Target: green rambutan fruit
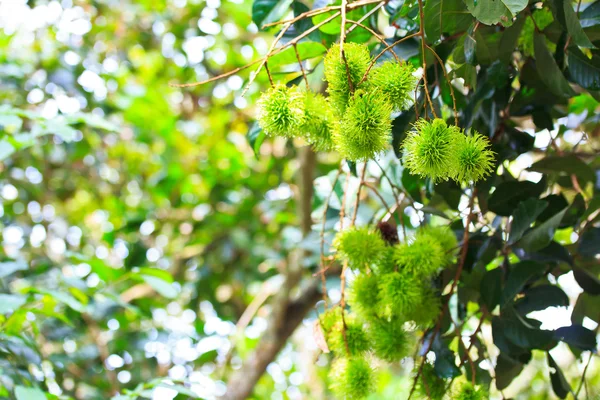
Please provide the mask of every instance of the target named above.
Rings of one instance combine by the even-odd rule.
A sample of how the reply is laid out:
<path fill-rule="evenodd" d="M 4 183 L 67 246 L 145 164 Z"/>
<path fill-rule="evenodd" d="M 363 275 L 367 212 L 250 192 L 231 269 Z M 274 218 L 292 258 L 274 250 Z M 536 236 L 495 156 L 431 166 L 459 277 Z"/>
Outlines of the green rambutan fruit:
<path fill-rule="evenodd" d="M 456 164 L 454 170 L 454 179 L 459 182 L 464 183 L 476 182 L 489 174 L 493 171 L 494 161 L 494 152 L 489 149 L 490 145 L 489 140 L 485 137 L 474 131 L 474 134 L 470 136 L 461 135 L 456 146 Z"/>
<path fill-rule="evenodd" d="M 366 359 L 362 357 L 353 357 L 349 358 L 339 358 L 335 360 L 329 373 L 330 387 L 336 396 L 341 399 L 361 399 L 366 397 L 374 391 L 376 382 L 374 370 Z"/>
<path fill-rule="evenodd" d="M 417 233 L 417 241 L 420 238 L 425 236 L 429 238 L 440 245 L 445 255 L 444 267 L 451 264 L 455 261 L 457 251 L 458 243 L 456 236 L 454 234 L 448 227 L 442 226 L 435 227 L 431 226 L 427 226 L 420 229 Z"/>
<path fill-rule="evenodd" d="M 374 265 L 374 269 L 377 274 L 384 274 L 393 272 L 397 270 L 397 265 L 394 258 L 395 248 L 391 246 L 387 246 L 383 251 L 382 255 L 379 261 Z"/>
<path fill-rule="evenodd" d="M 305 121 L 305 104 L 304 95 L 295 87 L 289 87 L 279 84 L 264 92 L 257 103 L 258 109 L 258 122 L 260 127 L 269 135 L 277 135 L 287 137 L 294 137 L 299 134 L 301 127 Z"/>
<path fill-rule="evenodd" d="M 379 300 L 380 315 L 393 318 L 406 315 L 419 307 L 422 299 L 422 283 L 420 279 L 413 274 L 407 273 L 393 272 L 387 274 L 381 275 L 379 279 Z"/>
<path fill-rule="evenodd" d="M 356 90 L 371 62 L 370 52 L 367 46 L 363 44 L 349 43 L 344 43 L 344 52 L 347 63 L 342 59 L 339 44 L 332 45 L 324 59 L 324 72 L 328 85 L 327 89 L 331 103 L 335 112 L 340 116 L 344 113 L 349 100 L 351 96 L 351 89 Z M 352 89 L 349 83 L 349 76 L 352 83 Z"/>
<path fill-rule="evenodd" d="M 442 180 L 446 180 L 455 175 L 454 169 L 456 165 L 456 143 L 463 136 L 459 128 L 455 126 L 448 126 L 444 120 L 440 119 L 435 119 L 430 122 L 420 118 L 414 125 L 414 129 L 409 133 L 403 144 L 404 158 L 405 164 L 411 173 L 424 177 L 429 177 L 434 183 Z"/>
<path fill-rule="evenodd" d="M 342 308 L 337 306 L 327 310 L 319 316 L 320 323 L 322 328 L 325 335 L 329 334 L 334 328 L 336 325 L 341 324 Z"/>
<path fill-rule="evenodd" d="M 479 386 L 475 386 L 471 384 L 471 382 L 466 381 L 462 382 L 453 396 L 453 399 L 458 400 L 482 400 L 489 399 L 489 395 L 486 389 Z"/>
<path fill-rule="evenodd" d="M 377 314 L 378 291 L 378 278 L 372 274 L 361 273 L 354 278 L 349 288 L 348 295 L 348 303 L 357 315 L 366 320 L 370 320 Z"/>
<path fill-rule="evenodd" d="M 345 317 L 346 328 L 344 333 L 343 325 L 341 322 L 335 325 L 335 326 L 327 336 L 327 342 L 331 350 L 336 354 L 340 356 L 343 355 L 356 356 L 370 350 L 370 343 L 368 339 L 367 334 L 363 327 L 363 323 L 352 317 Z"/>
<path fill-rule="evenodd" d="M 447 383 L 446 380 L 439 377 L 435 374 L 434 366 L 427 362 L 423 366 L 422 372 L 417 382 L 416 389 L 415 391 L 419 399 L 442 400 L 446 392 L 446 387 Z"/>
<path fill-rule="evenodd" d="M 398 318 L 393 318 L 389 321 L 379 319 L 370 322 L 369 331 L 369 336 L 372 342 L 374 352 L 377 357 L 388 362 L 395 362 L 399 361 L 408 355 L 414 343 L 412 334 L 403 328 L 403 321 Z"/>
<path fill-rule="evenodd" d="M 371 71 L 368 80 L 369 86 L 377 90 L 388 98 L 392 104 L 395 111 L 407 110 L 414 102 L 415 90 L 418 80 L 418 78 L 413 75 L 415 71 L 414 67 L 410 64 L 405 62 L 400 63 L 392 61 L 386 61 Z"/>
<path fill-rule="evenodd" d="M 336 234 L 333 245 L 336 250 L 336 257 L 342 261 L 348 261 L 350 267 L 358 270 L 365 271 L 368 266 L 378 263 L 382 256 L 386 245 L 381 236 L 378 232 L 368 227 L 351 227 Z"/>
<path fill-rule="evenodd" d="M 326 98 L 320 94 L 307 91 L 305 94 L 305 116 L 304 123 L 301 128 L 306 140 L 318 151 L 329 151 L 333 149 L 334 145 L 332 138 L 332 132 L 334 128 L 334 116 L 330 105 Z"/>
<path fill-rule="evenodd" d="M 441 268 L 446 260 L 446 255 L 441 245 L 435 239 L 428 235 L 417 235 L 412 241 L 412 243 L 406 243 L 395 246 L 394 256 L 394 260 L 402 270 L 421 277 L 430 276 Z"/>
<path fill-rule="evenodd" d="M 370 159 L 386 149 L 391 139 L 391 118 L 392 106 L 380 92 L 365 92 L 358 89 L 349 102 L 338 129 L 334 132 L 333 139 L 340 154 L 348 160 L 357 161 Z"/>
<path fill-rule="evenodd" d="M 408 320 L 413 321 L 419 327 L 423 329 L 429 328 L 433 326 L 439 317 L 441 310 L 441 303 L 440 296 L 434 291 L 432 287 L 426 285 L 428 283 L 422 283 L 422 295 L 419 307 L 411 310 L 403 316 Z"/>

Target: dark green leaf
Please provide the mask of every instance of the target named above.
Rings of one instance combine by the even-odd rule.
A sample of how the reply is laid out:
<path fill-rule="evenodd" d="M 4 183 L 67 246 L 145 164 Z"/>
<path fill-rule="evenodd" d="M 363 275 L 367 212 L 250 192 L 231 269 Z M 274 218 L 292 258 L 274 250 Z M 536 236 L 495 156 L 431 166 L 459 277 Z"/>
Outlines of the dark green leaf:
<path fill-rule="evenodd" d="M 551 92 L 560 97 L 570 97 L 576 94 L 575 93 L 567 81 L 552 55 L 547 47 L 545 36 L 538 32 L 534 32 L 534 50 L 536 61 L 536 68 L 540 78 Z"/>
<path fill-rule="evenodd" d="M 564 174 L 569 175 L 574 174 L 580 179 L 580 183 L 584 186 L 586 182 L 595 182 L 596 177 L 592 168 L 575 155 L 571 154 L 570 155 L 558 156 L 548 156 L 533 164 L 529 169 L 533 171 L 549 174 Z"/>
<path fill-rule="evenodd" d="M 519 204 L 513 216 L 513 219 L 511 224 L 510 235 L 508 243 L 513 244 L 519 240 L 544 209 L 549 205 L 546 201 L 531 198 L 519 203 Z"/>
<path fill-rule="evenodd" d="M 481 285 L 480 290 L 481 298 L 486 307 L 489 312 L 492 312 L 499 303 L 500 303 L 502 292 L 503 272 L 501 268 L 496 268 L 486 272 L 481 281 Z"/>
<path fill-rule="evenodd" d="M 571 1 L 569 0 L 554 0 L 552 3 L 552 10 L 556 18 L 567 31 L 574 43 L 580 47 L 589 48 L 594 48 L 594 46 L 589 39 L 583 30 L 580 21 L 576 14 Z"/>
<path fill-rule="evenodd" d="M 503 328 L 505 329 L 506 338 L 514 345 L 524 349 L 536 349 L 547 350 L 553 348 L 556 344 L 552 331 L 546 330 L 542 330 L 538 328 L 539 322 L 535 320 L 522 317 L 511 310 L 507 313 L 502 315 L 501 319 Z"/>
<path fill-rule="evenodd" d="M 524 292 L 524 297 L 516 301 L 514 307 L 516 311 L 523 315 L 525 315 L 533 311 L 544 310 L 549 307 L 563 306 L 566 307 L 569 305 L 569 299 L 562 289 L 557 286 L 551 285 L 541 285 L 530 288 Z"/>
<path fill-rule="evenodd" d="M 500 353 L 498 357 L 497 364 L 495 368 L 496 378 L 496 386 L 498 390 L 502 390 L 508 387 L 510 384 L 521 372 L 523 370 L 524 364 L 518 361 L 511 358 L 503 353 Z"/>
<path fill-rule="evenodd" d="M 582 289 L 586 292 L 592 295 L 600 295 L 600 279 L 591 272 L 579 267 L 573 267 L 574 278 Z"/>
<path fill-rule="evenodd" d="M 597 256 L 600 252 L 600 227 L 592 227 L 594 228 L 587 229 L 580 239 L 578 250 L 579 254 L 583 255 L 583 256 L 592 258 Z"/>
<path fill-rule="evenodd" d="M 252 21 L 261 29 L 266 24 L 277 21 L 289 10 L 292 0 L 254 0 L 252 7 Z"/>
<path fill-rule="evenodd" d="M 540 276 L 546 271 L 546 265 L 532 261 L 523 261 L 512 265 L 511 265 L 508 277 L 506 281 L 504 289 L 502 293 L 502 300 L 501 304 L 504 305 L 513 300 L 514 297 L 521 292 L 526 283 L 532 279 Z"/>
<path fill-rule="evenodd" d="M 517 43 L 523 27 L 527 18 L 526 16 L 520 15 L 517 19 L 513 25 L 506 29 L 504 31 L 500 40 L 499 49 L 499 57 L 502 62 L 507 63 L 509 62 L 512 56 L 513 52 L 517 46 Z"/>
<path fill-rule="evenodd" d="M 541 249 L 547 246 L 552 241 L 555 232 L 568 208 L 565 208 L 551 218 L 541 224 L 536 226 L 523 236 L 523 237 L 518 243 L 519 247 L 528 252 L 533 252 Z"/>
<path fill-rule="evenodd" d="M 559 328 L 554 331 L 554 335 L 557 339 L 565 342 L 570 345 L 585 351 L 586 350 L 595 352 L 597 344 L 596 341 L 596 336 L 594 332 L 580 325 L 572 324 L 574 325 Z"/>
<path fill-rule="evenodd" d="M 571 78 L 582 87 L 589 90 L 600 90 L 600 56 L 597 52 L 593 52 L 590 59 L 575 46 L 571 46 L 568 50 L 568 67 Z"/>
<path fill-rule="evenodd" d="M 564 399 L 568 395 L 571 390 L 571 388 L 563 374 L 562 371 L 548 351 L 547 356 L 548 360 L 548 364 L 550 368 L 550 378 L 554 392 L 559 398 Z"/>
<path fill-rule="evenodd" d="M 585 317 L 589 318 L 597 323 L 600 323 L 600 312 L 598 312 L 600 309 L 600 296 L 589 294 L 585 292 L 579 295 L 575 304 L 573 311 L 571 315 L 571 320 L 572 324 L 582 325 Z"/>
<path fill-rule="evenodd" d="M 528 181 L 514 181 L 504 182 L 497 186 L 495 190 L 491 195 L 488 201 L 488 207 L 490 211 L 502 216 L 510 216 L 521 201 L 523 201 L 531 197 L 537 197 L 542 193 L 545 188 L 545 184 L 543 180 L 536 184 Z"/>

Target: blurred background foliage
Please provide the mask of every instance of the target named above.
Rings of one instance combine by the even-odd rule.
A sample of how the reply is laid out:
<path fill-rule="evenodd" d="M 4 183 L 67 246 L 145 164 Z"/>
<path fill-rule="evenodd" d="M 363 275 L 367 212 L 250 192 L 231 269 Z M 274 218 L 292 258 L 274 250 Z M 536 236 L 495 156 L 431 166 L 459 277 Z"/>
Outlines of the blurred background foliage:
<path fill-rule="evenodd" d="M 268 53 L 273 31 L 260 33 L 257 25 L 282 18 L 289 10 L 297 14 L 327 4 L 292 2 L 229 0 L 72 0 L 52 1 L 0 0 L 0 221 L 2 242 L 0 272 L 0 398 L 15 399 L 156 399 L 215 398 L 224 393 L 228 377 L 252 351 L 266 328 L 271 306 L 265 301 L 281 288 L 289 251 L 297 246 L 312 251 L 301 263 L 313 273 L 319 261 L 319 225 L 304 240 L 297 207 L 301 142 L 266 137 L 253 125 L 254 101 L 269 85 L 266 74 L 260 74 L 242 98 L 242 89 L 251 73 L 249 69 L 203 86 L 183 90 L 170 84 L 200 81 L 246 64 Z M 581 202 L 564 171 L 582 178 L 588 206 L 572 207 L 575 219 L 594 223 L 598 206 L 598 143 L 598 110 L 597 91 L 575 93 L 566 100 L 548 90 L 558 79 L 525 60 L 521 66 L 523 89 L 510 97 L 514 71 L 507 72 L 495 60 L 505 60 L 505 37 L 497 28 L 475 24 L 462 2 L 452 1 L 447 16 L 439 1 L 426 1 L 426 13 L 439 14 L 459 36 L 438 40 L 445 31 L 431 19 L 424 28 L 444 60 L 450 58 L 463 85 L 456 95 L 463 125 L 493 137 L 503 108 L 512 118 L 496 150 L 503 161 L 498 178 L 483 184 L 479 203 L 487 208 L 489 188 L 505 183 L 502 194 L 521 193 L 523 186 L 510 187 L 515 177 L 542 183 L 531 191 L 539 197 L 547 182 L 539 172 L 553 175 L 548 191 L 554 212 Z M 325 385 L 329 359 L 320 353 L 312 335 L 313 311 L 254 388 L 254 399 L 330 399 Z M 444 183 L 436 187 L 405 172 L 391 151 L 377 162 L 418 204 L 404 205 L 402 218 L 410 230 L 424 220 L 461 222 L 466 206 L 466 195 L 458 186 Z M 493 215 L 482 213 L 481 232 L 475 234 L 459 296 L 476 304 L 487 263 L 494 268 L 503 262 L 498 243 L 502 225 Z M 541 319 L 549 330 L 569 323 L 577 300 L 580 322 L 596 330 L 598 318 L 588 318 L 597 308 L 597 296 L 582 291 L 569 267 L 557 262 L 556 280 L 570 298 L 570 307 L 552 307 Z M 328 232 L 335 226 L 343 194 L 344 177 L 331 186 L 340 161 L 336 154 L 317 154 L 312 217 L 317 222 L 330 191 L 334 191 L 325 221 Z M 554 399 L 545 352 L 534 352 L 532 361 L 504 393 L 508 399 Z M 549 39 L 544 43 L 553 51 L 565 45 L 558 27 L 543 7 L 530 19 L 517 20 L 518 31 L 513 43 L 526 56 L 534 55 L 533 18 Z M 389 1 L 382 17 L 367 22 L 392 36 L 418 29 L 416 2 Z M 383 370 L 374 399 L 397 399 L 410 388 L 411 359 Z M 588 360 L 562 343 L 551 353 L 569 381 L 577 382 Z M 303 58 L 319 58 L 340 33 L 334 24 L 323 27 L 299 47 Z M 275 80 L 301 82 L 293 52 L 283 52 L 270 62 Z M 577 149 L 590 162 L 584 166 L 568 161 L 527 170 L 541 154 Z M 374 194 L 368 194 L 357 218 L 363 224 L 385 212 Z M 444 79 L 435 79 L 434 105 L 449 115 L 450 93 Z M 395 49 L 400 56 L 420 66 L 416 38 Z M 414 115 L 403 114 L 394 123 L 395 151 Z M 571 225 L 566 223 L 553 238 L 565 246 L 578 244 Z M 322 91 L 322 63 L 308 63 L 310 86 Z M 593 10 L 582 21 L 593 41 L 597 40 L 598 12 Z M 586 268 L 597 274 L 597 237 L 585 254 L 592 256 Z M 588 387 L 600 387 L 597 362 L 587 372 Z M 570 80 L 593 89 L 596 82 L 573 70 Z M 347 40 L 364 43 L 371 36 L 356 28 Z M 381 181 L 381 194 L 392 205 L 395 189 Z M 328 279 L 329 297 L 339 299 L 337 278 Z M 293 27 L 298 34 L 326 17 L 321 16 Z M 505 210 L 492 203 L 495 214 L 510 216 L 522 198 Z M 355 196 L 359 178 L 350 175 L 348 196 Z M 381 178 L 380 166 L 369 162 L 369 174 Z M 588 275 L 579 280 L 597 288 L 597 277 Z M 504 365 L 508 377 L 524 365 Z M 493 332 L 486 326 L 481 335 L 491 344 Z M 430 79 L 442 73 L 433 66 Z M 356 20 L 369 9 L 356 10 Z M 558 185 L 568 192 L 567 204 Z M 472 11 L 480 20 L 488 14 Z"/>

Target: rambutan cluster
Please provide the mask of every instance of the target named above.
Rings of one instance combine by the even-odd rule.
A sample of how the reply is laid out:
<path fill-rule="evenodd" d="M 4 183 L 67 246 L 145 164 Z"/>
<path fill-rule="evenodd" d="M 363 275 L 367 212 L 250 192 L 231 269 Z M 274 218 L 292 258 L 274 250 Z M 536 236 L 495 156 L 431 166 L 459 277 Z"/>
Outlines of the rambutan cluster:
<path fill-rule="evenodd" d="M 330 376 L 332 390 L 340 398 L 362 398 L 370 392 L 375 384 L 374 360 L 378 359 L 390 363 L 397 362 L 408 355 L 415 342 L 414 327 L 426 328 L 432 326 L 440 311 L 440 300 L 432 285 L 432 277 L 455 261 L 457 241 L 452 231 L 445 227 L 429 227 L 420 229 L 407 243 L 398 243 L 396 236 L 390 233 L 391 226 L 385 226 L 383 231 L 362 227 L 352 227 L 338 233 L 334 241 L 336 258 L 350 267 L 354 273 L 347 295 L 349 310 L 343 310 L 337 306 L 322 314 L 320 321 L 328 346 L 336 357 Z M 395 240 L 386 240 L 393 235 Z"/>
<path fill-rule="evenodd" d="M 327 91 L 328 97 L 302 90 L 295 86 L 276 85 L 262 95 L 258 103 L 258 123 L 267 134 L 288 137 L 301 137 L 320 151 L 336 150 L 345 158 L 352 161 L 366 160 L 375 157 L 387 148 L 391 140 L 392 112 L 407 109 L 412 103 L 418 78 L 413 75 L 415 71 L 411 64 L 401 62 L 387 61 L 373 67 L 373 62 L 368 48 L 365 44 L 344 43 L 344 57 L 342 57 L 339 44 L 332 46 L 324 59 L 324 68 L 325 78 L 328 83 Z"/>
<path fill-rule="evenodd" d="M 434 183 L 443 180 L 453 179 L 460 183 L 467 183 L 476 182 L 492 172 L 494 163 L 494 153 L 489 149 L 490 144 L 488 139 L 476 132 L 469 136 L 465 135 L 459 127 L 447 125 L 445 121 L 438 118 L 430 122 L 420 118 L 414 125 L 414 129 L 409 133 L 402 146 L 404 151 L 404 161 L 407 168 L 414 174 L 431 179 Z"/>

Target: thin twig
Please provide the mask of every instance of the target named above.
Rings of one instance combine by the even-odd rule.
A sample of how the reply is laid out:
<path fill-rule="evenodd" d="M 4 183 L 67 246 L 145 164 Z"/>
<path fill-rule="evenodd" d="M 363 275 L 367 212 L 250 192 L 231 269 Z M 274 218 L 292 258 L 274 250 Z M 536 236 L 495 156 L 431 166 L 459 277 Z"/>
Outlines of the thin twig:
<path fill-rule="evenodd" d="M 472 218 L 474 205 L 474 201 L 476 194 L 476 189 L 473 187 L 469 201 L 468 214 L 466 220 L 463 236 L 461 254 L 459 262 L 448 297 L 448 301 L 445 302 L 438 318 L 436 326 L 430 339 L 426 350 L 415 377 L 407 400 L 410 400 L 415 390 L 418 379 L 422 372 L 426 357 L 432 346 L 435 339 L 441 328 L 441 323 L 444 316 L 448 309 L 448 302 L 457 287 L 465 263 L 468 250 L 469 232 L 469 228 Z"/>
<path fill-rule="evenodd" d="M 453 86 L 451 81 L 446 70 L 445 66 L 443 62 L 439 56 L 430 46 L 426 45 L 426 48 L 430 50 L 434 56 L 435 56 L 439 63 L 449 87 L 453 103 L 453 110 L 455 122 L 455 125 L 458 126 L 458 111 L 457 111 L 455 95 Z"/>
<path fill-rule="evenodd" d="M 326 216 L 329 208 L 329 204 L 332 196 L 335 191 L 335 186 L 338 181 L 342 171 L 342 165 L 338 169 L 337 173 L 332 184 L 332 188 L 327 197 L 325 201 L 325 204 L 322 216 L 322 222 L 320 234 L 321 244 L 320 250 L 321 268 L 322 289 L 323 293 L 323 299 L 325 304 L 325 308 L 327 308 L 327 297 L 326 284 L 324 259 L 325 259 L 324 251 L 325 239 L 325 234 Z"/>

